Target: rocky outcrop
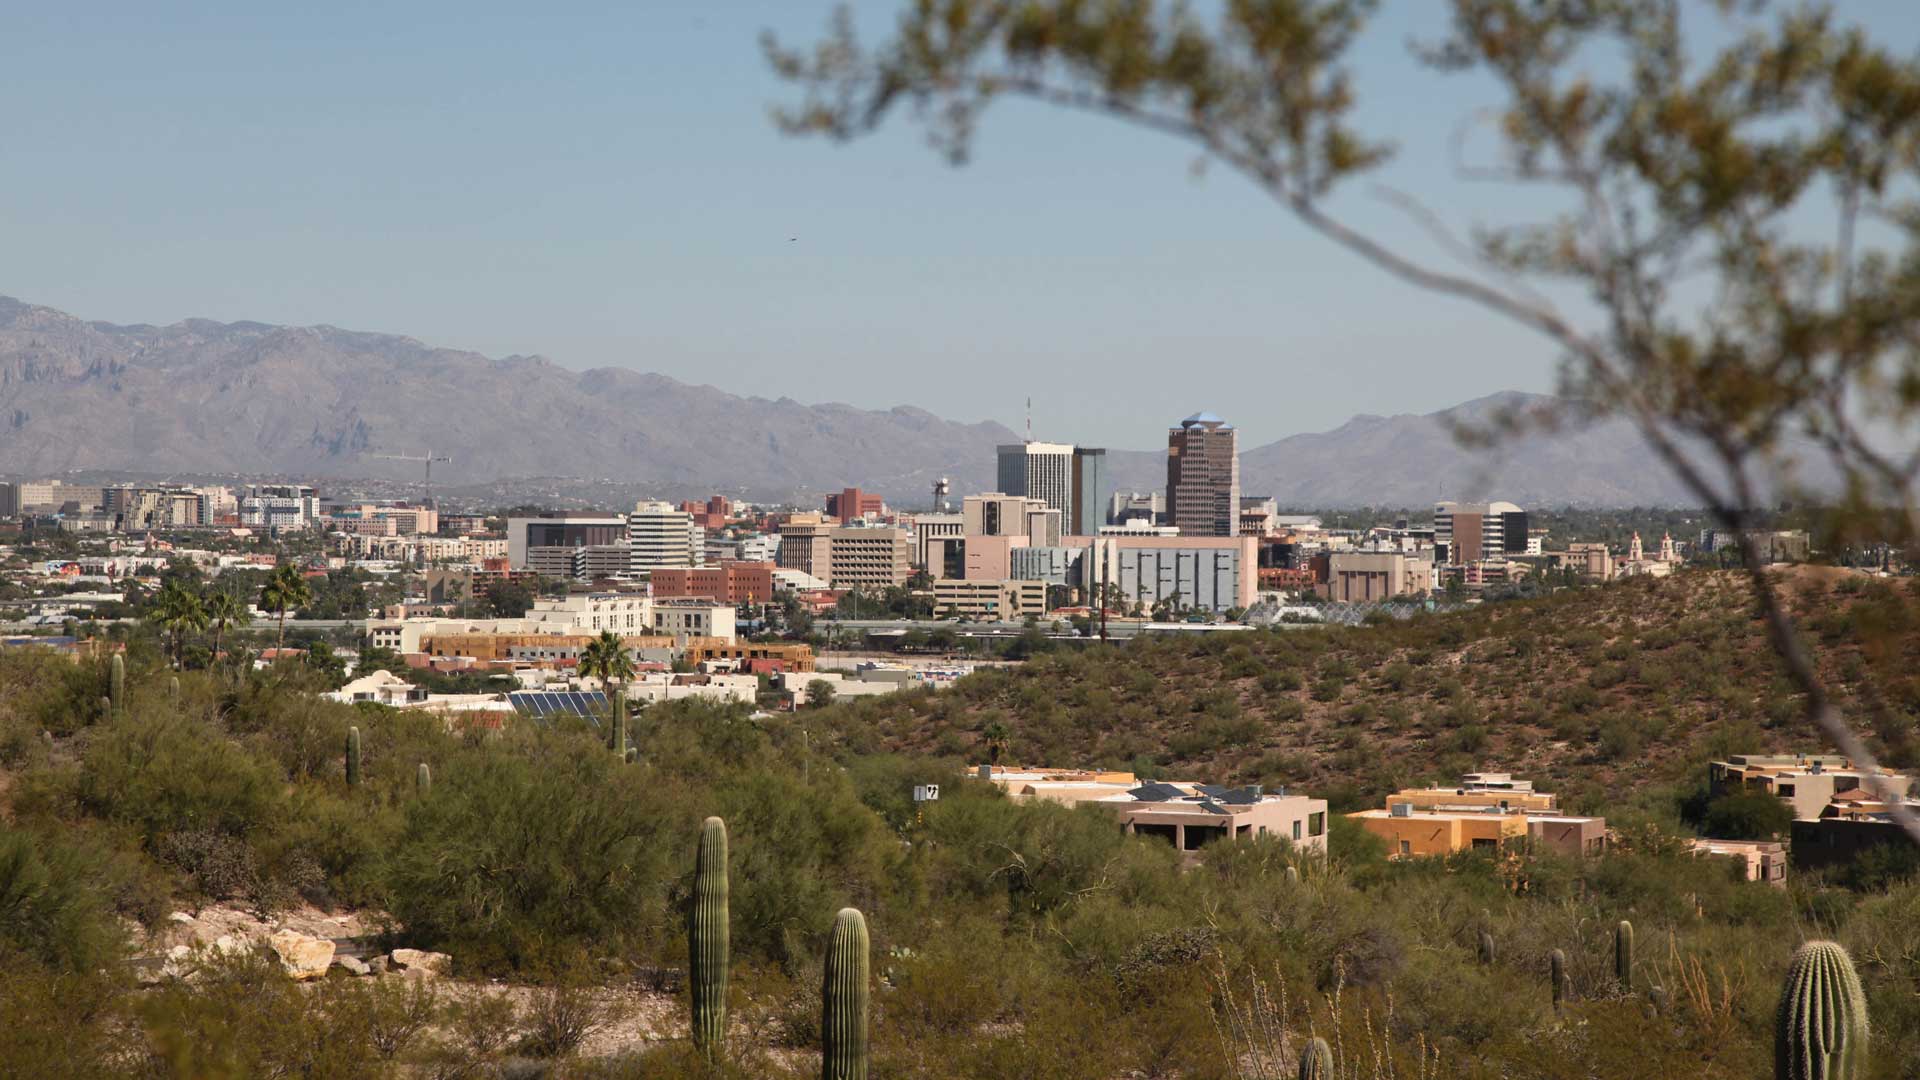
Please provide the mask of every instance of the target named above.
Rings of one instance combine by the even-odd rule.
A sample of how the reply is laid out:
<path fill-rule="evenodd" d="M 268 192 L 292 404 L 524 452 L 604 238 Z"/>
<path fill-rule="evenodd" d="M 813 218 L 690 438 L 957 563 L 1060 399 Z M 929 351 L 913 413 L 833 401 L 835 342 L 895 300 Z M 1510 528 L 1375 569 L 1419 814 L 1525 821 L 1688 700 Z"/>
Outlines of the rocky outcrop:
<path fill-rule="evenodd" d="M 336 947 L 333 941 L 308 935 L 289 929 L 282 929 L 269 936 L 267 943 L 277 956 L 288 975 L 298 981 L 306 981 L 323 977 L 334 960 Z"/>
<path fill-rule="evenodd" d="M 452 974 L 452 959 L 448 954 L 404 948 L 393 950 L 390 956 L 391 968 L 404 973 L 421 977 L 434 977 Z"/>

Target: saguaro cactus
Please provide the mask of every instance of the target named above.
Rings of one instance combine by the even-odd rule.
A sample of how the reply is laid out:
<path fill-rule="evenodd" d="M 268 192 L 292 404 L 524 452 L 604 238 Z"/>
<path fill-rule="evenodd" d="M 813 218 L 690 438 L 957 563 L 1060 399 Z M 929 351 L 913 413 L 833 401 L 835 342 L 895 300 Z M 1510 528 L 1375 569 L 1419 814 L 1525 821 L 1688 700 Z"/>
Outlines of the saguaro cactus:
<path fill-rule="evenodd" d="M 170 677 L 169 688 L 169 698 L 171 702 L 176 703 L 180 700 L 180 679 L 176 676 Z"/>
<path fill-rule="evenodd" d="M 698 846 L 689 925 L 690 982 L 692 1001 L 692 1033 L 696 1045 L 710 1059 L 719 1054 L 724 1044 L 729 973 L 730 931 L 728 840 L 724 820 L 710 816 L 704 822 Z"/>
<path fill-rule="evenodd" d="M 111 719 L 114 713 L 114 709 L 113 702 L 110 696 L 101 696 L 100 701 L 101 718 L 103 721 Z"/>
<path fill-rule="evenodd" d="M 1297 884 L 1300 880 L 1300 876 L 1296 867 L 1289 863 L 1285 868 L 1285 876 L 1290 884 Z"/>
<path fill-rule="evenodd" d="M 1567 999 L 1571 997 L 1571 978 L 1567 971 L 1567 961 L 1564 951 L 1555 948 L 1550 954 L 1550 976 L 1552 1000 L 1555 1010 L 1559 1011 Z"/>
<path fill-rule="evenodd" d="M 125 687 L 126 675 L 124 657 L 120 654 L 114 654 L 110 661 L 109 696 L 112 710 L 116 715 L 125 709 Z"/>
<path fill-rule="evenodd" d="M 851 907 L 842 909 L 835 918 L 827 949 L 822 999 L 823 1080 L 866 1080 L 868 1073 L 869 941 L 866 923 L 860 911 Z"/>
<path fill-rule="evenodd" d="M 1633 983 L 1633 955 L 1634 931 L 1630 921 L 1621 920 L 1615 930 L 1614 959 L 1615 976 L 1623 991 L 1630 991 Z"/>
<path fill-rule="evenodd" d="M 1490 966 L 1496 961 L 1496 948 L 1494 940 L 1490 932 L 1483 930 L 1478 934 L 1478 956 L 1481 964 Z"/>
<path fill-rule="evenodd" d="M 416 776 L 416 784 L 417 794 L 423 798 L 429 795 L 432 782 L 430 766 L 422 761 L 417 767 Z"/>
<path fill-rule="evenodd" d="M 1324 1038 L 1314 1037 L 1300 1055 L 1298 1072 L 1299 1080 L 1334 1080 L 1334 1063 L 1331 1047 Z"/>
<path fill-rule="evenodd" d="M 1861 1080 L 1868 1075 L 1869 1020 L 1865 996 L 1850 957 L 1842 946 L 1829 941 L 1810 941 L 1795 952 L 1784 983 L 1776 1021 L 1776 1080 Z"/>
<path fill-rule="evenodd" d="M 361 736 L 357 726 L 350 726 L 347 736 L 345 758 L 346 782 L 351 786 L 358 786 L 361 778 Z"/>
<path fill-rule="evenodd" d="M 616 700 L 614 707 L 613 730 L 613 748 L 618 758 L 624 762 L 628 757 L 628 726 L 627 715 L 623 700 Z"/>

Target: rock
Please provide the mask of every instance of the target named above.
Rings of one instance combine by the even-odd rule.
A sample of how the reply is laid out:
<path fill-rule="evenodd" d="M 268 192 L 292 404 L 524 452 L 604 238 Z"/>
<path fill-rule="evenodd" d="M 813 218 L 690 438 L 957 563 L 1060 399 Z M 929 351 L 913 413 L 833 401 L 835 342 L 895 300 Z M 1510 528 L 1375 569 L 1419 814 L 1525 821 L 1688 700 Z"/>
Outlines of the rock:
<path fill-rule="evenodd" d="M 389 958 L 384 954 L 367 959 L 366 964 L 370 975 L 383 975 L 387 973 L 389 966 Z"/>
<path fill-rule="evenodd" d="M 391 954 L 391 962 L 393 967 L 408 973 L 419 971 L 425 976 L 446 975 L 451 973 L 451 957 L 447 954 L 411 949 L 394 949 Z"/>
<path fill-rule="evenodd" d="M 230 935 L 219 935 L 208 947 L 211 953 L 218 956 L 241 955 L 250 951 L 249 944 Z"/>
<path fill-rule="evenodd" d="M 343 955 L 335 955 L 332 962 L 336 966 L 345 970 L 350 974 L 356 976 L 366 976 L 372 973 L 369 964 L 351 956 Z"/>
<path fill-rule="evenodd" d="M 176 911 L 167 915 L 168 921 L 179 924 L 189 925 L 193 924 L 196 920 L 194 916 L 185 912 Z"/>
<path fill-rule="evenodd" d="M 336 945 L 330 940 L 311 936 L 289 929 L 282 929 L 268 938 L 268 943 L 277 955 L 288 975 L 299 982 L 322 977 L 333 963 Z"/>

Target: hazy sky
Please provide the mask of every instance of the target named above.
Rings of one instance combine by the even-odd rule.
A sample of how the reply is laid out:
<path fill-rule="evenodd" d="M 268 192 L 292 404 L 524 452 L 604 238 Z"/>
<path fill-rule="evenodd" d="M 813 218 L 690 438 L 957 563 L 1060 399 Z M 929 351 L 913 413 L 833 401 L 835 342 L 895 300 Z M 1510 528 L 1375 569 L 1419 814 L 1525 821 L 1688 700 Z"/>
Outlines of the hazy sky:
<path fill-rule="evenodd" d="M 1503 388 L 1548 389 L 1555 356 L 1532 338 L 1395 283 L 1299 228 L 1242 181 L 1220 170 L 1195 179 L 1189 151 L 1159 136 L 1010 101 L 989 114 L 971 166 L 950 169 L 905 121 L 849 146 L 779 136 L 766 107 L 792 94 L 769 74 L 755 39 L 763 28 L 808 41 L 824 26 L 828 0 L 503 5 L 461 2 L 308 5 L 76 3 L 9 12 L 0 41 L 0 292 L 105 321 L 166 323 L 192 316 L 383 330 L 491 354 L 542 353 L 573 369 L 622 364 L 743 393 L 880 407 L 909 402 L 958 420 L 997 419 L 1017 429 L 1030 394 L 1037 436 L 1140 449 L 1162 443 L 1167 424 L 1201 408 L 1223 413 L 1256 442 L 1336 425 L 1354 412 L 1425 412 Z M 1358 56 L 1367 123 L 1400 143 L 1400 161 L 1382 176 L 1465 226 L 1516 204 L 1511 189 L 1455 182 L 1447 156 L 1454 126 L 1494 98 L 1484 85 L 1417 69 L 1405 42 L 1438 31 L 1439 3 L 1393 2 Z M 1911 0 L 1850 0 L 1841 7 L 1905 49 L 1920 41 L 1920 7 Z M 1421 231 L 1362 187 L 1342 201 L 1355 221 L 1416 251 L 1433 251 Z M 876 29 L 891 20 L 892 2 L 859 5 Z"/>

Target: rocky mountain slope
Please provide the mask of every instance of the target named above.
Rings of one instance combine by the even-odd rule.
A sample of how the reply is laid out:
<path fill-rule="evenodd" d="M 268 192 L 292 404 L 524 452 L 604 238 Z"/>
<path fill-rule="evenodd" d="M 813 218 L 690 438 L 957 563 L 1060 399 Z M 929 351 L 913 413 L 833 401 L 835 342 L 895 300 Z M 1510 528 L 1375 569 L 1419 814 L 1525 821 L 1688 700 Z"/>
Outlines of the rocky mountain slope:
<path fill-rule="evenodd" d="M 419 466 L 376 460 L 371 454 L 436 452 L 456 462 L 436 473 L 452 483 L 516 476 L 614 477 L 656 485 L 662 493 L 719 489 L 769 498 L 858 484 L 872 490 L 921 496 L 944 473 L 971 491 L 990 482 L 994 445 L 1016 437 L 998 423 L 955 424 L 909 406 L 883 411 L 740 396 L 626 368 L 575 372 L 538 357 L 489 358 L 396 336 L 337 329 L 191 320 L 163 327 L 87 322 L 55 310 L 0 297 L 0 470 L 19 475 L 78 469 L 411 477 Z"/>

